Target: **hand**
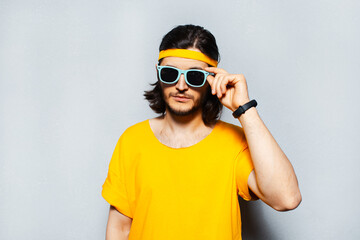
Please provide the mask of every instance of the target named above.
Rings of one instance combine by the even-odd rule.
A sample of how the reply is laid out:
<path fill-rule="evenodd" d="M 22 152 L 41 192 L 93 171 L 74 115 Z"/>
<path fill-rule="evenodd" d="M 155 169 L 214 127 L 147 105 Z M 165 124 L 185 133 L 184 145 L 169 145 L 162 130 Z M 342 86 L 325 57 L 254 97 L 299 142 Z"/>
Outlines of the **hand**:
<path fill-rule="evenodd" d="M 208 81 L 211 87 L 213 95 L 217 94 L 217 96 L 222 104 L 228 108 L 232 111 L 234 111 L 240 106 L 245 104 L 250 101 L 249 99 L 246 80 L 243 74 L 230 74 L 223 69 L 214 67 L 207 67 L 203 70 L 209 71 L 207 72 L 215 73 L 215 77 L 210 75 L 207 77 L 207 81 Z"/>

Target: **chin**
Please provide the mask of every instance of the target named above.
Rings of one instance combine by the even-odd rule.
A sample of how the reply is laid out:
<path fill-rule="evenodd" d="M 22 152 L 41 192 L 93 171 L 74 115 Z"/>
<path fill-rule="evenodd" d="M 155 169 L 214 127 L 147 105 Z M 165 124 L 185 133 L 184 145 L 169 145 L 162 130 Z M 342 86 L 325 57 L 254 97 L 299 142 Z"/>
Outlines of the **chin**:
<path fill-rule="evenodd" d="M 193 106 L 182 106 L 178 107 L 167 105 L 167 108 L 168 112 L 174 115 L 179 116 L 187 116 L 192 114 L 198 111 L 199 107 Z"/>

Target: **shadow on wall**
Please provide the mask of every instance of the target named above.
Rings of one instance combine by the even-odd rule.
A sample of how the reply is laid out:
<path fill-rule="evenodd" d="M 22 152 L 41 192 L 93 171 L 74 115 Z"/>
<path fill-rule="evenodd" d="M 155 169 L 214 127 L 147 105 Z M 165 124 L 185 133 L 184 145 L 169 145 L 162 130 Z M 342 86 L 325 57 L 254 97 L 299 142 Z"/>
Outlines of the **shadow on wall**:
<path fill-rule="evenodd" d="M 239 202 L 241 211 L 242 227 L 242 234 L 243 240 L 277 240 L 278 238 L 274 232 L 270 228 L 268 223 L 267 225 L 267 220 L 270 220 L 264 218 L 263 210 L 262 207 L 263 207 L 260 201 L 252 201 L 248 202 L 239 197 Z"/>

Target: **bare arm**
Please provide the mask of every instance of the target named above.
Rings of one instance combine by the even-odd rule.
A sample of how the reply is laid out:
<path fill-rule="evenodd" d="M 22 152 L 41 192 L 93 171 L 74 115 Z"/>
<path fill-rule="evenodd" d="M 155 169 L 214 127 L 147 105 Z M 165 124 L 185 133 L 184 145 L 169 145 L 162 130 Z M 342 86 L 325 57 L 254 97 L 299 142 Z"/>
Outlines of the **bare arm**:
<path fill-rule="evenodd" d="M 273 137 L 259 116 L 256 108 L 251 108 L 242 115 L 241 115 L 239 119 L 244 130 L 254 166 L 254 170 L 250 175 L 248 181 L 249 188 L 261 199 L 276 210 L 281 211 L 291 210 L 297 207 L 301 201 L 301 196 L 296 176 L 293 168 L 290 162 Z"/>
<path fill-rule="evenodd" d="M 116 208 L 110 205 L 109 216 L 106 231 L 106 240 L 128 240 L 128 238 L 132 222 L 132 218 L 129 217 L 123 214 L 116 210 Z"/>
<path fill-rule="evenodd" d="M 301 196 L 296 176 L 293 168 L 290 162 L 273 137 L 259 116 L 256 108 L 251 108 L 240 116 L 239 120 L 244 130 L 254 166 L 254 171 L 249 175 L 248 183 L 250 190 L 258 196 L 262 200 L 270 206 L 279 211 L 284 211 L 296 208 L 301 203 Z M 232 111 L 234 111 L 239 107 L 250 101 L 248 94 L 246 79 L 243 74 L 229 74 L 224 69 L 209 67 L 204 70 L 217 74 L 213 78 L 210 74 L 207 78 L 212 90 L 212 94 L 216 94 L 222 104 Z"/>

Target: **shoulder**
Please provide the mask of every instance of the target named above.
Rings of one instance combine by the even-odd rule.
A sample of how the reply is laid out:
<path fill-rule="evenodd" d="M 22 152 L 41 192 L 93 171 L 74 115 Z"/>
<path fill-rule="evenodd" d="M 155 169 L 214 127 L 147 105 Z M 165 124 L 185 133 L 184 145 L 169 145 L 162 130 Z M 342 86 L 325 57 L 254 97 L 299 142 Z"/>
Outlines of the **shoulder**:
<path fill-rule="evenodd" d="M 122 134 L 120 137 L 119 141 L 126 142 L 139 141 L 144 135 L 148 130 L 149 126 L 149 122 L 148 120 L 144 120 L 128 127 Z"/>
<path fill-rule="evenodd" d="M 238 144 L 239 143 L 243 145 L 247 145 L 247 143 L 245 135 L 243 128 L 237 125 L 229 123 L 219 120 L 216 126 L 217 127 L 217 131 L 218 137 L 230 142 L 234 142 Z"/>
<path fill-rule="evenodd" d="M 239 134 L 244 135 L 244 132 L 242 127 L 234 124 L 229 123 L 219 120 L 217 124 L 218 129 L 223 133 L 226 134 L 233 135 L 237 135 Z"/>
<path fill-rule="evenodd" d="M 116 163 L 121 162 L 129 167 L 131 163 L 134 156 L 136 155 L 147 140 L 144 138 L 143 134 L 146 134 L 146 130 L 145 132 L 147 121 L 146 119 L 145 121 L 139 122 L 129 127 L 122 133 L 117 142 L 113 153 L 111 162 Z"/>
<path fill-rule="evenodd" d="M 133 125 L 129 126 L 124 132 L 122 135 L 129 135 L 136 134 L 140 133 L 149 126 L 149 121 L 148 119 L 143 121 L 133 124 L 135 125 Z"/>

